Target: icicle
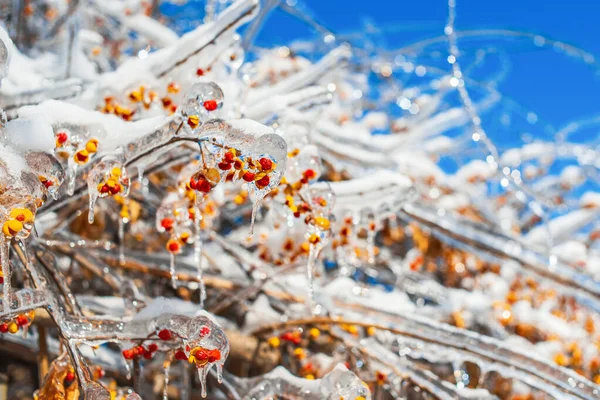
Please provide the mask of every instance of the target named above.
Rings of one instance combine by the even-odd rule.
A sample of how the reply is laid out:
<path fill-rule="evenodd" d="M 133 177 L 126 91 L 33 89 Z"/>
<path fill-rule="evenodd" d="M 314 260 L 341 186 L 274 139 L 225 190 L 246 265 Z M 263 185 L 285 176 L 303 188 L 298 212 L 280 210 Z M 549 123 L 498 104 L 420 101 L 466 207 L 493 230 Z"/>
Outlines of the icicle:
<path fill-rule="evenodd" d="M 180 396 L 181 400 L 190 400 L 191 384 L 189 365 L 188 363 L 182 363 L 182 381 L 180 389 Z"/>
<path fill-rule="evenodd" d="M 177 277 L 175 269 L 175 254 L 171 253 L 170 254 L 170 267 L 169 271 L 171 278 L 171 284 L 173 289 L 177 289 Z"/>
<path fill-rule="evenodd" d="M 201 394 L 203 398 L 206 398 L 207 394 L 207 388 L 206 381 L 209 369 L 206 367 L 201 367 L 203 368 L 198 368 L 198 375 L 201 385 Z"/>
<path fill-rule="evenodd" d="M 197 277 L 199 285 L 199 290 L 200 292 L 199 297 L 199 301 L 200 307 L 204 308 L 204 302 L 206 298 L 206 290 L 205 283 L 203 277 L 203 267 L 202 265 L 203 261 L 202 242 L 199 236 L 198 236 L 194 245 L 195 259 L 196 264 L 197 268 Z"/>
<path fill-rule="evenodd" d="M 77 169 L 78 165 L 73 161 L 73 154 L 69 154 L 69 158 L 68 165 L 66 171 L 66 178 L 68 183 L 67 192 L 68 195 L 71 196 L 74 194 L 75 188 Z"/>
<path fill-rule="evenodd" d="M 261 203 L 265 195 L 260 192 L 256 192 L 256 195 L 253 203 L 252 210 L 251 220 L 248 238 L 252 238 L 254 231 L 254 227 L 257 214 L 259 209 L 260 209 Z"/>
<path fill-rule="evenodd" d="M 98 197 L 96 193 L 89 193 L 89 202 L 88 221 L 91 225 L 92 224 L 94 223 L 95 211 L 95 204 L 97 200 Z"/>
<path fill-rule="evenodd" d="M 164 381 L 163 396 L 163 400 L 168 400 L 168 390 L 169 378 L 171 362 L 169 361 L 165 361 L 163 365 L 164 369 Z"/>
<path fill-rule="evenodd" d="M 201 220 L 202 218 L 199 203 L 203 203 L 204 197 L 202 196 L 196 196 L 196 203 L 194 209 L 195 238 L 194 245 L 194 255 L 197 272 L 197 278 L 199 286 L 199 301 L 200 307 L 204 308 L 204 302 L 206 298 L 206 292 L 205 283 L 203 277 L 203 242 L 201 236 Z"/>
<path fill-rule="evenodd" d="M 217 379 L 219 384 L 221 384 L 223 379 L 223 364 L 219 363 L 216 365 L 217 371 Z"/>
<path fill-rule="evenodd" d="M 137 169 L 138 176 L 138 180 L 140 184 L 143 184 L 144 168 L 144 166 L 140 165 L 139 165 Z"/>
<path fill-rule="evenodd" d="M 11 280 L 12 272 L 11 268 L 9 264 L 10 250 L 10 240 L 3 236 L 0 243 L 0 263 L 2 264 L 3 282 L 3 312 L 5 313 L 11 309 L 11 297 L 12 293 Z"/>
<path fill-rule="evenodd" d="M 118 223 L 119 224 L 118 229 L 119 251 L 119 263 L 122 265 L 126 264 L 125 263 L 125 255 L 124 250 L 125 252 L 124 239 L 124 234 L 125 230 L 126 218 L 119 218 Z"/>
<path fill-rule="evenodd" d="M 311 314 L 315 315 L 314 287 L 314 278 L 316 266 L 316 262 L 319 251 L 316 244 L 311 244 L 310 246 L 307 264 L 308 293 L 308 305 L 310 309 Z"/>

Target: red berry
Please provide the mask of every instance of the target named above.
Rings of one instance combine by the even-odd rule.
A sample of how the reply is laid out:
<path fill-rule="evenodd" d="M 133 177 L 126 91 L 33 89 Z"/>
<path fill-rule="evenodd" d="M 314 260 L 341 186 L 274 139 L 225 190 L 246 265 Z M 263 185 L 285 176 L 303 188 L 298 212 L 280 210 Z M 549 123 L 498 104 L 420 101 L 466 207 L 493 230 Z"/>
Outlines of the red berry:
<path fill-rule="evenodd" d="M 152 343 L 148 346 L 148 350 L 151 352 L 156 352 L 158 349 L 158 345 L 156 343 Z"/>
<path fill-rule="evenodd" d="M 103 185 L 101 189 L 101 193 L 108 193 L 110 190 L 109 186 L 105 184 L 106 185 Z"/>
<path fill-rule="evenodd" d="M 119 185 L 116 185 L 110 188 L 110 190 L 111 194 L 115 195 L 119 193 L 120 193 L 121 189 Z"/>
<path fill-rule="evenodd" d="M 203 337 L 207 336 L 210 332 L 210 328 L 209 328 L 205 326 L 201 328 L 199 332 L 201 337 Z"/>
<path fill-rule="evenodd" d="M 169 340 L 172 338 L 172 334 L 170 330 L 166 329 L 164 329 L 158 332 L 158 337 L 162 340 Z"/>
<path fill-rule="evenodd" d="M 151 359 L 153 354 L 152 353 L 152 352 L 148 350 L 144 350 L 143 354 L 143 358 L 146 359 Z"/>
<path fill-rule="evenodd" d="M 28 320 L 26 316 L 22 315 L 18 315 L 16 319 L 16 321 L 17 325 L 22 326 L 23 326 L 27 325 L 29 321 Z"/>
<path fill-rule="evenodd" d="M 4 282 L 4 278 L 2 277 L 0 277 L 0 284 L 3 284 Z"/>
<path fill-rule="evenodd" d="M 208 355 L 208 361 L 212 363 L 217 361 L 221 359 L 221 355 L 219 350 L 217 349 L 213 349 L 215 350 L 209 350 Z"/>
<path fill-rule="evenodd" d="M 135 356 L 138 356 L 143 354 L 144 350 L 142 346 L 136 346 L 133 350 Z"/>
<path fill-rule="evenodd" d="M 200 191 L 205 193 L 209 193 L 210 192 L 212 188 L 208 181 L 202 179 L 200 180 L 199 180 L 196 188 Z"/>
<path fill-rule="evenodd" d="M 133 349 L 126 349 L 122 351 L 123 357 L 128 360 L 130 360 L 134 358 L 135 354 Z"/>
<path fill-rule="evenodd" d="M 175 358 L 178 360 L 187 360 L 188 357 L 186 355 L 184 351 L 180 350 L 178 350 L 175 354 Z"/>
<path fill-rule="evenodd" d="M 88 159 L 88 155 L 84 153 L 80 152 L 77 152 L 75 156 L 77 157 L 78 161 L 83 162 L 84 162 Z"/>
<path fill-rule="evenodd" d="M 194 355 L 196 359 L 201 360 L 203 361 L 208 359 L 209 358 L 209 354 L 207 349 L 201 348 L 194 352 Z"/>
<path fill-rule="evenodd" d="M 47 180 L 43 182 L 44 186 L 47 188 L 48 188 L 54 185 L 53 181 L 49 180 Z"/>
<path fill-rule="evenodd" d="M 192 177 L 191 176 L 189 184 L 190 188 L 195 190 L 197 189 L 197 185 L 198 181 L 197 181 Z"/>
<path fill-rule="evenodd" d="M 290 332 L 284 332 L 280 337 L 280 339 L 287 341 L 292 341 L 293 339 L 294 338 L 292 333 Z"/>
<path fill-rule="evenodd" d="M 269 159 L 264 157 L 260 159 L 259 162 L 262 168 L 262 170 L 267 171 L 271 170 L 273 166 L 273 162 Z"/>
<path fill-rule="evenodd" d="M 304 171 L 304 177 L 307 179 L 312 179 L 316 177 L 316 173 L 315 171 L 311 169 L 308 169 Z"/>
<path fill-rule="evenodd" d="M 222 170 L 227 170 L 231 169 L 232 165 L 231 163 L 225 162 L 220 162 L 219 164 L 218 162 L 218 167 Z"/>
<path fill-rule="evenodd" d="M 64 132 L 59 132 L 56 136 L 56 140 L 61 144 L 65 143 L 67 141 L 68 137 L 66 133 Z"/>
<path fill-rule="evenodd" d="M 260 179 L 256 181 L 256 185 L 260 188 L 262 188 L 268 186 L 270 182 L 270 180 L 269 176 L 266 175 Z"/>
<path fill-rule="evenodd" d="M 180 246 L 178 242 L 173 240 L 173 241 L 168 242 L 167 247 L 170 252 L 175 253 L 179 252 L 180 248 Z"/>
<path fill-rule="evenodd" d="M 203 76 L 205 72 L 204 71 L 202 68 L 198 68 L 196 72 L 196 75 L 199 76 Z"/>
<path fill-rule="evenodd" d="M 208 100 L 203 103 L 204 108 L 208 111 L 213 111 L 217 109 L 218 105 L 216 100 Z"/>
<path fill-rule="evenodd" d="M 226 151 L 224 155 L 224 160 L 229 163 L 232 163 L 234 160 L 234 154 L 230 151 Z"/>
<path fill-rule="evenodd" d="M 244 181 L 248 182 L 252 182 L 254 180 L 255 176 L 255 174 L 249 171 L 247 171 L 242 177 Z"/>
<path fill-rule="evenodd" d="M 173 227 L 174 221 L 170 218 L 164 218 L 161 222 L 161 226 L 166 230 L 168 231 L 172 229 Z"/>
<path fill-rule="evenodd" d="M 5 333 L 8 332 L 8 324 L 6 323 L 1 323 L 0 326 L 0 331 L 1 333 Z"/>
<path fill-rule="evenodd" d="M 75 377 L 75 374 L 73 372 L 69 371 L 66 375 L 65 377 L 65 381 L 67 382 L 71 382 L 74 381 Z"/>

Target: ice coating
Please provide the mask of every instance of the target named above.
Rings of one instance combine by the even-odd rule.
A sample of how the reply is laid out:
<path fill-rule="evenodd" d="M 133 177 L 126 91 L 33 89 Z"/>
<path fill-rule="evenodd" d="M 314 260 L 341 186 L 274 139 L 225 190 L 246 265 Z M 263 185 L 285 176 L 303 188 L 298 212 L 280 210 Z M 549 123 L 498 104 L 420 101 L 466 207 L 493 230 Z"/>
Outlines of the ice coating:
<path fill-rule="evenodd" d="M 244 386 L 247 393 L 243 398 L 247 400 L 261 399 L 267 397 L 283 392 L 293 396 L 300 396 L 304 399 L 319 399 L 338 400 L 342 398 L 352 400 L 371 400 L 371 394 L 369 388 L 357 376 L 342 365 L 338 364 L 333 369 L 320 379 L 312 380 L 303 379 L 290 374 L 286 369 L 279 367 L 268 373 L 262 376 L 250 379 L 240 380 Z"/>
<path fill-rule="evenodd" d="M 367 400 L 371 399 L 371 394 L 369 389 L 365 383 L 353 373 L 343 366 L 338 364 L 334 369 L 322 378 L 320 392 L 323 397 L 324 398 L 332 400 L 341 398 L 356 399 L 363 399 Z"/>
<path fill-rule="evenodd" d="M 520 139 L 494 150 L 494 129 L 507 125 L 497 136 L 521 130 L 509 122 L 520 117 L 499 91 L 500 77 L 474 84 L 468 74 L 470 53 L 487 62 L 488 52 L 449 50 L 456 62 L 446 66 L 446 39 L 434 39 L 403 49 L 384 51 L 363 31 L 360 42 L 333 34 L 291 2 L 266 2 L 259 13 L 257 1 L 206 2 L 205 24 L 180 37 L 176 19 L 143 1 L 72 2 L 36 0 L 34 10 L 19 14 L 39 40 L 29 38 L 6 18 L 14 43 L 0 30 L 2 42 L 13 56 L 10 69 L 0 68 L 3 83 L 0 104 L 7 112 L 0 152 L 3 294 L 0 328 L 2 344 L 18 343 L 26 352 L 38 350 L 38 332 L 49 320 L 33 321 L 33 311 L 44 307 L 51 315 L 85 398 L 146 397 L 142 371 L 153 377 L 155 395 L 186 397 L 196 387 L 183 366 L 196 366 L 206 397 L 284 396 L 297 389 L 301 398 L 369 398 L 363 380 L 381 397 L 412 397 L 419 391 L 436 398 L 494 398 L 492 383 L 509 389 L 499 397 L 597 398 L 598 390 L 597 336 L 600 274 L 596 143 L 577 134 L 598 122 L 578 121 L 540 139 Z M 250 42 L 270 9 L 277 8 L 317 27 L 318 39 L 259 51 Z M 125 376 L 123 357 L 132 371 L 134 389 L 107 390 L 110 380 L 94 376 L 97 362 L 116 376 Z M 204 380 L 230 350 L 223 342 L 231 340 L 232 365 L 221 386 Z M 85 194 L 102 215 L 92 226 L 78 223 Z M 250 386 L 232 374 L 261 373 L 283 364 Z M 577 55 L 572 47 L 540 37 L 525 36 L 537 45 L 542 42 Z M 223 316 L 226 339 L 208 312 Z M 525 109 L 528 131 L 541 128 Z M 253 17 L 252 25 L 239 37 L 234 30 Z M 170 303 L 156 296 L 176 296 L 188 300 Z M 129 182 L 132 166 L 138 170 L 139 184 Z M 431 65 L 434 50 L 445 65 Z M 111 346 L 88 347 L 114 341 L 124 353 Z M 50 334 L 51 353 L 60 345 Z M 329 372 L 338 361 L 354 372 L 339 368 Z"/>
<path fill-rule="evenodd" d="M 219 114 L 218 110 L 223 107 L 224 95 L 220 87 L 215 82 L 209 82 L 207 83 L 201 82 L 193 85 L 186 94 L 185 98 L 180 106 L 180 113 L 186 118 L 198 118 L 202 121 L 208 118 L 217 118 Z"/>
<path fill-rule="evenodd" d="M 11 46 L 12 42 L 9 37 L 6 31 L 3 27 L 0 27 L 0 88 L 2 83 L 2 79 L 8 74 L 8 68 L 10 63 L 11 55 L 9 50 L 9 46 Z"/>
<path fill-rule="evenodd" d="M 100 162 L 95 165 L 88 175 L 87 181 L 89 196 L 89 212 L 88 219 L 89 223 L 94 223 L 95 207 L 97 199 L 117 195 L 126 197 L 129 193 L 131 182 L 126 170 L 122 162 L 119 158 L 111 156 L 105 156 Z"/>

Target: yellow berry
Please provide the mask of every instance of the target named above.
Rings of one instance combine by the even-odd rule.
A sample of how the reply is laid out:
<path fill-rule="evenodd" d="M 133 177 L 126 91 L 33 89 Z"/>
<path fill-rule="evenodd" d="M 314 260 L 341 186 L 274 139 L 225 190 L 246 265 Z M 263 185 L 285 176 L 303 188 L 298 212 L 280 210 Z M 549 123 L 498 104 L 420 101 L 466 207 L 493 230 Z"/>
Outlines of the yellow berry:
<path fill-rule="evenodd" d="M 314 244 L 319 243 L 320 239 L 318 235 L 316 234 L 311 234 L 308 239 L 308 241 L 312 244 Z"/>
<path fill-rule="evenodd" d="M 559 353 L 554 356 L 554 362 L 559 365 L 562 366 L 567 366 L 569 363 L 568 357 L 566 357 L 563 353 Z"/>
<path fill-rule="evenodd" d="M 19 232 L 23 229 L 23 224 L 17 220 L 9 220 L 4 223 L 2 230 L 5 236 L 13 237 Z"/>
<path fill-rule="evenodd" d="M 367 329 L 367 333 L 370 337 L 371 336 L 375 335 L 376 331 L 376 328 L 375 328 L 371 326 Z"/>
<path fill-rule="evenodd" d="M 10 218 L 13 219 L 17 220 L 24 223 L 28 223 L 33 221 L 34 220 L 34 216 L 32 212 L 28 209 L 24 208 L 16 208 L 11 210 L 10 214 Z"/>
<path fill-rule="evenodd" d="M 308 380 L 314 380 L 315 378 L 315 376 L 311 374 L 307 374 L 304 378 Z"/>
<path fill-rule="evenodd" d="M 85 148 L 89 153 L 93 153 L 97 152 L 98 141 L 94 139 L 90 139 L 86 144 Z"/>
<path fill-rule="evenodd" d="M 81 165 L 87 163 L 89 160 L 89 154 L 90 154 L 86 149 L 82 149 L 82 150 L 77 151 L 73 157 L 76 163 Z"/>
<path fill-rule="evenodd" d="M 244 203 L 245 199 L 240 195 L 239 194 L 234 197 L 234 202 L 236 205 L 240 205 Z"/>
<path fill-rule="evenodd" d="M 8 332 L 12 334 L 15 334 L 19 329 L 19 328 L 16 322 L 13 321 L 8 324 Z"/>
<path fill-rule="evenodd" d="M 313 328 L 309 330 L 309 335 L 314 339 L 318 338 L 320 335 L 320 330 L 316 328 Z"/>
<path fill-rule="evenodd" d="M 111 169 L 111 176 L 116 177 L 114 178 L 118 178 L 120 177 L 122 172 L 121 173 L 121 168 L 117 167 L 115 167 Z"/>
<path fill-rule="evenodd" d="M 300 360 L 303 360 L 306 356 L 306 355 L 305 351 L 301 348 L 296 348 L 293 353 L 294 353 L 294 356 Z"/>
<path fill-rule="evenodd" d="M 330 223 L 329 219 L 322 217 L 319 217 L 315 218 L 315 225 L 317 225 L 320 229 L 327 230 L 330 228 Z"/>
<path fill-rule="evenodd" d="M 199 125 L 199 117 L 196 115 L 191 115 L 190 117 L 189 115 L 187 122 L 190 127 L 194 129 L 195 128 Z"/>
<path fill-rule="evenodd" d="M 140 102 L 143 98 L 142 92 L 138 90 L 139 91 L 133 91 L 129 93 L 129 99 L 134 102 Z"/>
<path fill-rule="evenodd" d="M 268 342 L 271 347 L 276 348 L 280 346 L 280 339 L 277 337 L 275 336 L 268 339 Z"/>

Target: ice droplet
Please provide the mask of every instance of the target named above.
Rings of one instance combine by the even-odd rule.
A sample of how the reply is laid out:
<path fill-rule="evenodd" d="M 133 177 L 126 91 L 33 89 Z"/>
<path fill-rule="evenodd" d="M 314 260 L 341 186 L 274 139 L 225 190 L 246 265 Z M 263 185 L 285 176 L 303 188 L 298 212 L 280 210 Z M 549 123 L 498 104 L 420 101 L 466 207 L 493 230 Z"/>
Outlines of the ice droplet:
<path fill-rule="evenodd" d="M 177 276 L 175 268 L 176 263 L 175 254 L 171 253 L 170 254 L 170 266 L 169 271 L 171 279 L 171 284 L 173 289 L 177 289 Z"/>
<path fill-rule="evenodd" d="M 118 221 L 119 226 L 118 227 L 119 252 L 119 263 L 122 265 L 126 264 L 125 263 L 125 251 L 124 238 L 125 226 L 127 222 L 127 218 L 119 218 Z"/>

